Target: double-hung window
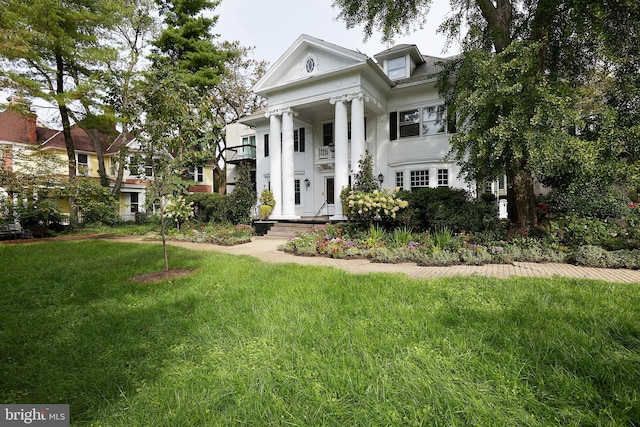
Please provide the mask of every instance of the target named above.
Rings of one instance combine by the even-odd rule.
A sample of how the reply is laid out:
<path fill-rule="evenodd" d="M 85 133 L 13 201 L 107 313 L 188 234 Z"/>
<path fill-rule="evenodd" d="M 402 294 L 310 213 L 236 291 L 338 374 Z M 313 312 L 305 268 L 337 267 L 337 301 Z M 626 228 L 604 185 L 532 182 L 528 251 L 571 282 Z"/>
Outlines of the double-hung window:
<path fill-rule="evenodd" d="M 388 77 L 392 80 L 396 80 L 401 79 L 407 77 L 406 72 L 406 56 L 395 58 L 388 60 L 387 65 L 388 71 Z"/>
<path fill-rule="evenodd" d="M 77 175 L 89 175 L 89 166 L 88 155 L 86 154 L 82 154 L 78 153 L 76 156 L 77 160 Z"/>
<path fill-rule="evenodd" d="M 440 105 L 425 107 L 422 110 L 422 135 L 430 135 L 440 133 L 444 133 L 446 130 L 446 124 L 445 105 Z"/>
<path fill-rule="evenodd" d="M 391 140 L 395 140 L 399 138 L 421 137 L 432 135 L 443 134 L 447 132 L 451 133 L 455 132 L 455 125 L 453 122 L 449 123 L 447 121 L 446 109 L 444 104 L 429 106 L 410 109 L 390 113 L 390 134 Z"/>
<path fill-rule="evenodd" d="M 304 128 L 294 129 L 294 152 L 304 152 L 305 150 L 305 128 L 303 127 Z"/>
<path fill-rule="evenodd" d="M 399 134 L 401 138 L 407 137 L 418 136 L 420 135 L 420 118 L 419 109 L 409 110 L 399 112 Z"/>
<path fill-rule="evenodd" d="M 198 166 L 193 169 L 193 170 L 189 172 L 189 179 L 196 182 L 200 183 L 204 182 L 204 169 L 202 166 Z"/>

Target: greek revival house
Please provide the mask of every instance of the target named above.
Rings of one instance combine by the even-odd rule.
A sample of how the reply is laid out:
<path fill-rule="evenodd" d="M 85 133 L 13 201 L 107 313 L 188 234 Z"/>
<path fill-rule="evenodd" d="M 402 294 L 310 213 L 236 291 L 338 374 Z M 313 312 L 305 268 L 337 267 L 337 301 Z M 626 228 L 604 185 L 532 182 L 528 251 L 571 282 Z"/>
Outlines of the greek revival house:
<path fill-rule="evenodd" d="M 445 158 L 449 150 L 449 134 L 454 131 L 453 123 L 447 123 L 444 104 L 436 87 L 437 63 L 443 59 L 422 55 L 415 45 L 400 45 L 375 55 L 373 59 L 361 53 L 338 46 L 307 35 L 301 35 L 254 87 L 255 92 L 267 99 L 268 108 L 242 120 L 247 135 L 241 136 L 244 144 L 234 148 L 234 156 L 255 149 L 255 169 L 258 194 L 265 188 L 272 190 L 277 203 L 270 218 L 284 220 L 319 215 L 328 216 L 333 220 L 343 220 L 340 191 L 349 185 L 359 166 L 358 162 L 367 150 L 372 155 L 375 173 L 382 187 L 410 189 L 446 186 L 476 191 L 458 177 L 459 166 Z"/>

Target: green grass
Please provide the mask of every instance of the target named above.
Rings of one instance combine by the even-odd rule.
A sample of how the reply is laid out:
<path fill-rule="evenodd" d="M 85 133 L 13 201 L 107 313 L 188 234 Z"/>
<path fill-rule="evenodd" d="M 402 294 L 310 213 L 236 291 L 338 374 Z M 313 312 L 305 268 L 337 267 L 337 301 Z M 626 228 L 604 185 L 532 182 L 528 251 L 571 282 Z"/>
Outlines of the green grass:
<path fill-rule="evenodd" d="M 450 278 L 417 282 L 397 275 L 356 276 L 332 269 L 258 263 L 255 259 L 169 247 L 172 267 L 196 268 L 192 276 L 153 284 L 133 283 L 131 277 L 163 268 L 160 246 L 96 241 L 70 241 L 0 246 L 0 286 L 0 401 L 7 403 L 70 403 L 72 425 L 121 426 L 298 425 L 320 426 L 427 425 L 536 426 L 639 425 L 640 412 L 640 285 L 623 285 L 572 279 L 534 279 Z"/>

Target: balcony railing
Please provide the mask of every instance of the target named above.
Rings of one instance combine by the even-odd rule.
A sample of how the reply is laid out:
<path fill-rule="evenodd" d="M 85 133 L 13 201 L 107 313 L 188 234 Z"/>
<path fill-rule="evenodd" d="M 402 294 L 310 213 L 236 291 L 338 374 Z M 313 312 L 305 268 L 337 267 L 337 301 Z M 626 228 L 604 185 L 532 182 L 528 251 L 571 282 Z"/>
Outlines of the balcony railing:
<path fill-rule="evenodd" d="M 242 145 L 244 146 L 230 147 L 227 148 L 227 159 L 226 159 L 228 163 L 239 163 L 245 161 L 250 161 L 256 159 L 256 146 L 248 145 Z"/>
<path fill-rule="evenodd" d="M 324 146 L 316 149 L 316 159 L 319 161 L 335 160 L 335 151 L 334 147 L 330 146 Z"/>

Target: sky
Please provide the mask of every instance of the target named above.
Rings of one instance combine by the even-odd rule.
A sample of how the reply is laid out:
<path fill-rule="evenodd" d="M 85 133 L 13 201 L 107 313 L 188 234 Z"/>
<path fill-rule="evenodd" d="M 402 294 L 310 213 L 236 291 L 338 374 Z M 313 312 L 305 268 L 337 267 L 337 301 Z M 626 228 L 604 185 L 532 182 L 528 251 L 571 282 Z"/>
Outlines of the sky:
<path fill-rule="evenodd" d="M 334 0 L 223 0 L 213 13 L 219 17 L 213 31 L 219 35 L 218 41 L 239 41 L 242 46 L 254 48 L 252 59 L 264 60 L 273 65 L 301 34 L 306 34 L 354 51 L 358 51 L 370 57 L 392 46 L 381 43 L 381 35 L 375 33 L 364 43 L 363 26 L 347 29 L 345 22 L 336 20 L 340 10 L 331 6 Z M 460 52 L 459 44 L 454 43 L 452 47 L 445 52 L 446 37 L 435 32 L 450 12 L 449 0 L 432 0 L 431 8 L 422 29 L 394 39 L 394 44 L 415 44 L 423 55 L 442 57 L 454 55 Z M 35 100 L 33 105 L 41 120 L 54 127 L 58 114 L 57 110 L 40 100 Z M 0 90 L 0 104 L 5 103 L 8 93 Z"/>
<path fill-rule="evenodd" d="M 220 17 L 213 31 L 220 34 L 220 40 L 239 41 L 243 46 L 254 47 L 253 59 L 267 61 L 273 65 L 301 34 L 306 34 L 349 49 L 358 51 L 370 57 L 390 47 L 381 42 L 381 35 L 373 33 L 366 43 L 362 40 L 364 35 L 362 26 L 348 30 L 345 23 L 337 20 L 340 10 L 331 6 L 334 0 L 223 0 L 214 12 Z M 407 43 L 417 45 L 422 54 L 439 57 L 455 55 L 459 52 L 459 48 L 453 47 L 443 54 L 446 38 L 442 35 L 435 32 L 450 11 L 449 0 L 433 0 L 432 5 L 423 29 L 406 36 L 398 37 L 394 40 L 395 44 Z"/>

